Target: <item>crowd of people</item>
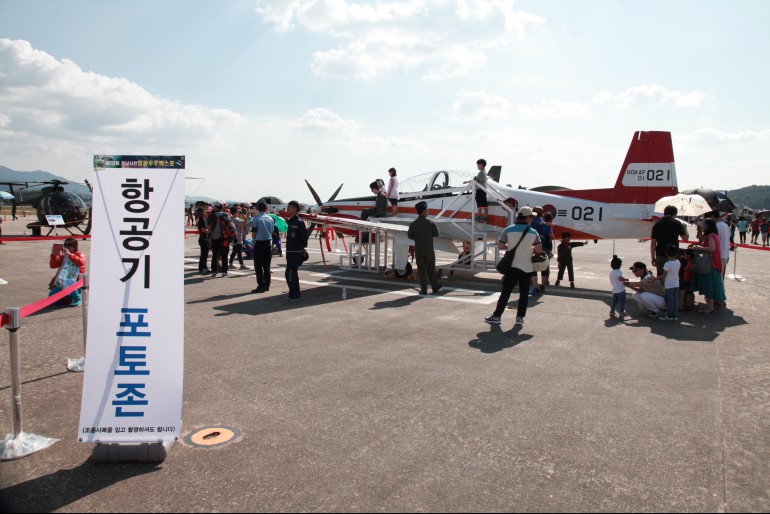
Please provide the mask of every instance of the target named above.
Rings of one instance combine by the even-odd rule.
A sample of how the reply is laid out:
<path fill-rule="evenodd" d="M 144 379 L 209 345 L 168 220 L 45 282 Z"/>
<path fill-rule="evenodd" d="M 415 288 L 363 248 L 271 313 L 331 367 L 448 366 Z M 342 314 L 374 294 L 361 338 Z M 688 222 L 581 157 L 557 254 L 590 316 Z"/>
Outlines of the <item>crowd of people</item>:
<path fill-rule="evenodd" d="M 252 293 L 263 293 L 269 291 L 271 283 L 271 265 L 273 256 L 283 257 L 282 234 L 277 225 L 278 216 L 274 208 L 269 210 L 266 200 L 260 200 L 253 208 L 250 204 L 228 206 L 227 202 L 216 202 L 210 206 L 201 202 L 192 210 L 193 206 L 186 210 L 187 224 L 197 227 L 200 252 L 198 271 L 202 275 L 216 278 L 219 273 L 225 278 L 237 257 L 240 271 L 251 269 L 243 263 L 244 254 L 253 260 L 257 286 Z M 286 207 L 288 218 L 285 231 L 286 245 L 286 268 L 285 277 L 290 291 L 285 301 L 295 302 L 301 299 L 298 273 L 299 267 L 308 257 L 306 249 L 309 234 L 304 222 L 299 218 L 300 204 L 292 200 Z"/>
<path fill-rule="evenodd" d="M 705 296 L 705 306 L 698 311 L 707 315 L 725 306 L 724 273 L 730 257 L 731 244 L 736 229 L 743 234 L 742 221 L 727 223 L 717 211 L 707 213 L 698 223 L 698 242 L 680 249 L 680 243 L 689 239 L 687 225 L 677 218 L 677 208 L 670 206 L 664 210 L 664 217 L 653 225 L 650 241 L 650 267 L 638 260 L 629 268 L 634 279 L 624 278 L 621 259 L 616 255 L 611 260 L 609 277 L 611 290 L 610 317 L 626 317 L 626 290 L 632 290 L 632 300 L 638 303 L 648 317 L 668 321 L 677 321 L 680 311 L 692 309 L 696 293 Z M 495 312 L 484 320 L 491 324 L 499 324 L 515 287 L 520 287 L 515 325 L 523 326 L 530 296 L 543 294 L 550 283 L 550 259 L 557 258 L 558 272 L 554 286 L 560 286 L 566 271 L 570 289 L 576 287 L 572 251 L 588 243 L 573 241 L 571 232 L 561 231 L 559 244 L 555 246 L 553 214 L 538 206 L 519 208 L 512 197 L 503 203 L 517 213 L 515 223 L 503 230 L 498 242 L 500 249 L 507 252 L 502 261 L 510 260 L 502 270 L 502 289 Z M 187 211 L 188 221 L 198 227 L 200 248 L 199 273 L 216 277 L 219 272 L 226 276 L 236 257 L 240 261 L 240 269 L 250 269 L 243 264 L 243 253 L 253 259 L 257 283 L 254 294 L 270 290 L 270 263 L 274 253 L 281 254 L 279 232 L 265 202 L 260 200 L 255 209 L 248 205 L 236 205 L 230 208 L 224 203 L 215 203 L 209 211 L 203 206 Z M 409 226 L 408 237 L 413 240 L 421 294 L 426 295 L 429 283 L 435 295 L 441 288 L 438 278 L 433 240 L 440 236 L 438 227 L 428 216 L 427 202 L 422 201 L 415 205 L 418 216 Z M 296 202 L 289 202 L 288 213 L 286 280 L 290 291 L 285 301 L 298 301 L 301 297 L 298 275 L 299 266 L 307 259 L 306 247 L 309 233 L 298 214 L 301 206 Z M 391 167 L 389 184 L 379 180 L 372 182 L 370 188 L 375 197 L 375 207 L 363 210 L 362 219 L 398 214 L 398 182 L 396 169 Z M 758 224 L 745 226 L 767 243 L 767 222 L 758 219 Z M 476 198 L 478 220 L 486 219 L 486 196 Z M 478 175 L 472 179 L 482 184 L 486 181 L 485 160 L 478 159 Z"/>
<path fill-rule="evenodd" d="M 726 305 L 724 278 L 732 247 L 730 227 L 718 211 L 708 212 L 697 222 L 697 243 L 688 244 L 689 236 L 686 224 L 677 218 L 677 208 L 670 206 L 664 210 L 664 217 L 653 225 L 650 241 L 650 269 L 643 261 L 637 261 L 629 268 L 634 279 L 624 278 L 622 268 L 622 260 L 615 254 L 610 262 L 609 280 L 611 292 L 610 317 L 626 318 L 626 290 L 633 291 L 632 298 L 644 311 L 648 317 L 666 321 L 679 321 L 679 311 L 692 310 L 695 306 L 695 294 L 701 294 L 706 304 L 697 311 L 709 315 Z M 542 284 L 537 287 L 538 273 L 532 258 L 547 249 L 553 239 L 552 220 L 543 214 L 540 207 L 518 209 L 516 224 L 505 228 L 499 240 L 500 249 L 505 251 L 511 263 L 498 271 L 504 274 L 501 294 L 495 312 L 484 320 L 491 324 L 500 324 L 513 289 L 518 285 L 520 292 L 515 325 L 523 325 L 530 295 L 544 292 L 548 279 L 548 271 L 541 272 Z M 574 287 L 574 276 L 571 250 L 586 243 L 571 242 L 571 234 L 563 231 L 561 243 L 557 249 L 558 275 L 555 285 L 560 285 L 566 267 L 569 275 L 570 287 Z"/>

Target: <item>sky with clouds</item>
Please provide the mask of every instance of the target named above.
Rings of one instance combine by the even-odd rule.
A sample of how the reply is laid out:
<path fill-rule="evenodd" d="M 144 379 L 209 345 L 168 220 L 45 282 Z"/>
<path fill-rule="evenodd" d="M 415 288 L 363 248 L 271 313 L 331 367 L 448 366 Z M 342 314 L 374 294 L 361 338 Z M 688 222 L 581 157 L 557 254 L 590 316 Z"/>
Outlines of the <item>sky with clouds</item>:
<path fill-rule="evenodd" d="M 412 0 L 386 1 L 320 0 L 134 0 L 128 3 L 93 0 L 0 0 L 0 165 L 23 171 L 42 169 L 79 181 L 91 175 L 93 154 L 134 154 L 187 155 L 187 174 L 205 181 L 188 181 L 187 193 L 250 201 L 267 194 L 309 201 L 305 178 L 325 197 L 345 182 L 341 197 L 368 194 L 368 184 L 395 166 L 402 178 L 440 169 L 473 170 L 478 157 L 503 166 L 502 182 L 528 186 L 557 184 L 573 188 L 610 187 L 615 181 L 634 130 L 672 131 L 680 187 L 737 188 L 754 184 L 770 184 L 770 36 L 765 26 L 770 18 L 770 2 L 695 0 L 633 2 L 618 0 Z"/>

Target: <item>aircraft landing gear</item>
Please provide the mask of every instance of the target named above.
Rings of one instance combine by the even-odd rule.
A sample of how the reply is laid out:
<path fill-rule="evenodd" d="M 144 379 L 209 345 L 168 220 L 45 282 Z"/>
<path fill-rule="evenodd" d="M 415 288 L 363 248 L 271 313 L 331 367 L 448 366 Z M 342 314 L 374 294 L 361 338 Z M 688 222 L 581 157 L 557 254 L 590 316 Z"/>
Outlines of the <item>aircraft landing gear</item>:
<path fill-rule="evenodd" d="M 395 276 L 402 279 L 406 278 L 412 274 L 413 270 L 411 263 L 407 263 L 404 269 L 405 270 L 402 270 L 394 269 Z"/>

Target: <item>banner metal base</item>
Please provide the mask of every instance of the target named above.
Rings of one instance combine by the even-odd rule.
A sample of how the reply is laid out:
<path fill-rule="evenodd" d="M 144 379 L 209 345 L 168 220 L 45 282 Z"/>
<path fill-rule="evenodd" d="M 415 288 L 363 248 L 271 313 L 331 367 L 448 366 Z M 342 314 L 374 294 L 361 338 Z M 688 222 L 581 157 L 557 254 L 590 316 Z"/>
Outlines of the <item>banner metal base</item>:
<path fill-rule="evenodd" d="M 75 372 L 84 372 L 85 366 L 85 357 L 74 359 L 68 359 L 67 367 L 68 371 Z"/>
<path fill-rule="evenodd" d="M 44 449 L 59 441 L 58 439 L 49 438 L 28 433 L 21 431 L 18 436 L 14 438 L 12 434 L 6 434 L 0 455 L 2 461 L 22 458 Z"/>
<path fill-rule="evenodd" d="M 95 462 L 104 463 L 115 463 L 138 462 L 142 463 L 155 462 L 159 463 L 164 461 L 174 443 L 172 442 L 165 442 L 161 443 L 97 443 L 92 452 L 92 458 Z"/>

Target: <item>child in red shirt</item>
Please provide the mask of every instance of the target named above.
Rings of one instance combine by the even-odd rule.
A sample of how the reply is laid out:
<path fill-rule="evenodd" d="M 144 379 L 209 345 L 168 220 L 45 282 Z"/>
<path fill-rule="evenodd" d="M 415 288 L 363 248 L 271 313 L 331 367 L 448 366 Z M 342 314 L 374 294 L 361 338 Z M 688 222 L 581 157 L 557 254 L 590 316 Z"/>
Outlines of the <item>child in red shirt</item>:
<path fill-rule="evenodd" d="M 53 286 L 48 296 L 53 295 L 65 289 L 77 281 L 80 273 L 85 273 L 86 259 L 85 255 L 78 251 L 78 242 L 73 238 L 69 238 L 64 241 L 62 252 L 59 254 L 51 253 L 49 265 L 53 269 L 59 268 L 53 282 Z M 74 307 L 81 306 L 81 290 L 79 288 L 59 302 Z"/>

